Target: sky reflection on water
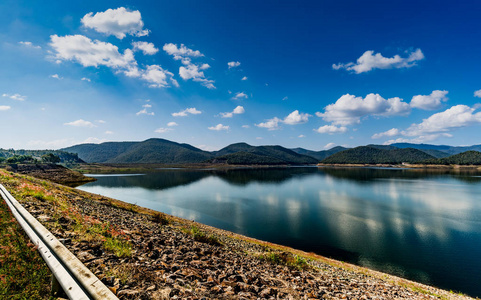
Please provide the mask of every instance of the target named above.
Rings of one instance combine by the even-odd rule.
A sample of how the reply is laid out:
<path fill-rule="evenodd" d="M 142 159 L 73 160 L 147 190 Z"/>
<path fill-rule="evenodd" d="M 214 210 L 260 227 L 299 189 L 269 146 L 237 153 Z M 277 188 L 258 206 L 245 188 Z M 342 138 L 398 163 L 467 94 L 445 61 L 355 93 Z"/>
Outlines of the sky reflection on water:
<path fill-rule="evenodd" d="M 453 290 L 459 290 L 474 296 L 481 296 L 481 289 L 476 282 L 481 276 L 481 260 L 479 254 L 481 243 L 481 179 L 475 174 L 432 173 L 425 171 L 371 169 L 339 169 L 289 168 L 287 169 L 212 171 L 165 170 L 161 172 L 142 176 L 110 177 L 99 177 L 98 181 L 86 184 L 79 189 L 108 196 L 253 237 L 302 249 Z"/>

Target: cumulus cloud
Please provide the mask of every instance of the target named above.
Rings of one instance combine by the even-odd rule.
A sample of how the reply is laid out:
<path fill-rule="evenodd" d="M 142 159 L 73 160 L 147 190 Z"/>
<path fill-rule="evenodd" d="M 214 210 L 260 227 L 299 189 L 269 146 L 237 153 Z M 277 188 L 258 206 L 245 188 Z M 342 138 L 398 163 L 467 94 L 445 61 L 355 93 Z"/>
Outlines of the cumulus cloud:
<path fill-rule="evenodd" d="M 170 128 L 162 128 L 162 127 L 157 129 L 153 132 L 160 133 L 164 133 L 174 130 Z"/>
<path fill-rule="evenodd" d="M 139 76 L 144 80 L 150 83 L 149 87 L 153 87 L 160 88 L 169 86 L 169 81 L 173 85 L 177 87 L 179 86 L 178 82 L 173 78 L 174 74 L 168 71 L 163 69 L 160 65 L 149 65 L 145 71 Z"/>
<path fill-rule="evenodd" d="M 22 41 L 18 42 L 19 44 L 28 48 L 39 49 L 41 49 L 41 47 L 33 44 L 32 42 L 28 41 Z"/>
<path fill-rule="evenodd" d="M 334 148 L 333 147 L 337 144 L 333 143 L 329 143 L 325 145 L 324 148 L 325 149 L 327 150 L 328 149 Z"/>
<path fill-rule="evenodd" d="M 306 136 L 302 134 L 297 137 L 299 138 L 305 138 Z"/>
<path fill-rule="evenodd" d="M 49 76 L 51 78 L 58 79 L 59 80 L 64 78 L 62 76 L 61 78 L 58 74 L 54 74 Z"/>
<path fill-rule="evenodd" d="M 407 130 L 403 132 L 403 135 L 410 136 L 417 136 L 435 133 L 446 132 L 458 128 L 481 124 L 481 112 L 475 113 L 475 109 L 465 105 L 456 105 L 442 112 L 434 114 L 420 123 L 411 125 Z"/>
<path fill-rule="evenodd" d="M 242 125 L 242 128 L 246 128 L 246 129 L 251 127 L 248 125 Z"/>
<path fill-rule="evenodd" d="M 232 96 L 232 99 L 237 100 L 244 99 L 242 98 L 247 99 L 248 97 L 248 95 L 243 92 L 237 92 L 233 98 Z"/>
<path fill-rule="evenodd" d="M 132 50 L 126 49 L 122 55 L 119 51 L 118 47 L 112 44 L 90 39 L 82 35 L 69 35 L 61 37 L 56 35 L 50 35 L 51 40 L 50 45 L 55 51 L 55 58 L 60 61 L 74 61 L 79 63 L 85 67 L 92 67 L 105 66 L 116 69 L 127 71 L 136 67 L 137 63 L 134 58 Z"/>
<path fill-rule="evenodd" d="M 163 46 L 163 50 L 170 55 L 174 56 L 175 61 L 176 60 L 182 60 L 186 58 L 187 57 L 200 57 L 204 56 L 200 51 L 187 48 L 184 44 L 181 44 L 179 48 L 176 44 L 171 43 L 167 43 Z"/>
<path fill-rule="evenodd" d="M 91 82 L 91 79 L 87 78 L 88 77 L 84 77 L 80 79 L 83 81 Z"/>
<path fill-rule="evenodd" d="M 240 80 L 245 81 L 249 79 L 247 78 L 249 77 L 245 76 Z"/>
<path fill-rule="evenodd" d="M 229 130 L 229 126 L 226 126 L 222 124 L 217 124 L 216 126 L 208 127 L 209 130 L 219 131 L 224 130 Z"/>
<path fill-rule="evenodd" d="M 1 96 L 9 98 L 13 100 L 19 101 L 23 101 L 26 100 L 27 96 L 24 96 L 17 93 L 13 94 L 7 94 L 5 93 Z"/>
<path fill-rule="evenodd" d="M 92 128 L 97 126 L 92 123 L 93 122 L 82 120 L 84 119 L 80 119 L 78 120 L 66 123 L 63 124 L 65 125 L 77 127 L 83 127 Z"/>
<path fill-rule="evenodd" d="M 238 67 L 242 64 L 240 62 L 236 61 L 231 61 L 233 62 L 228 62 L 227 64 L 229 69 L 232 68 Z"/>
<path fill-rule="evenodd" d="M 231 112 L 220 113 L 221 117 L 224 118 L 232 118 L 234 114 L 241 114 L 245 113 L 245 110 L 243 106 L 238 106 Z"/>
<path fill-rule="evenodd" d="M 169 127 L 177 126 L 179 125 L 175 122 L 170 122 L 166 125 Z"/>
<path fill-rule="evenodd" d="M 325 125 L 318 128 L 313 130 L 315 131 L 322 134 L 326 133 L 330 134 L 339 133 L 343 133 L 347 131 L 347 128 L 343 126 L 340 126 L 338 127 L 334 125 Z"/>
<path fill-rule="evenodd" d="M 147 110 L 153 106 L 149 104 L 145 104 L 141 106 L 144 108 L 135 114 L 138 116 L 141 115 L 149 115 L 153 116 L 154 114 L 154 112 L 150 112 Z"/>
<path fill-rule="evenodd" d="M 299 113 L 299 111 L 297 110 L 295 110 L 286 117 L 283 121 L 283 123 L 290 125 L 295 125 L 304 123 L 308 122 L 308 118 L 312 115 L 310 115 L 306 113 Z"/>
<path fill-rule="evenodd" d="M 179 75 L 180 75 L 182 79 L 187 80 L 191 79 L 194 81 L 199 82 L 204 86 L 210 89 L 215 89 L 214 82 L 215 81 L 206 79 L 203 71 L 200 70 L 206 70 L 209 66 L 208 64 L 204 64 L 200 66 L 193 64 L 189 64 L 184 67 L 185 66 L 181 66 L 179 69 Z"/>
<path fill-rule="evenodd" d="M 400 133 L 399 129 L 395 128 L 393 128 L 389 130 L 381 133 L 374 134 L 372 137 L 372 139 L 378 139 L 384 137 L 391 137 L 399 135 Z"/>
<path fill-rule="evenodd" d="M 360 123 L 361 118 L 369 116 L 382 116 L 384 117 L 398 115 L 405 115 L 409 114 L 411 109 L 408 103 L 402 101 L 402 99 L 397 97 L 385 99 L 378 94 L 374 94 L 370 93 L 364 98 L 348 94 L 341 96 L 336 102 L 325 107 L 325 113 L 316 112 L 316 116 L 323 118 L 324 121 L 331 122 L 335 125 L 348 125 L 356 123 Z"/>
<path fill-rule="evenodd" d="M 346 63 L 333 64 L 332 68 L 336 70 L 343 69 L 354 72 L 354 73 L 358 74 L 370 71 L 374 69 L 381 69 L 404 68 L 409 68 L 416 65 L 418 61 L 424 59 L 424 55 L 420 49 L 411 52 L 407 57 L 403 58 L 400 55 L 396 55 L 390 58 L 382 56 L 382 54 L 378 53 L 374 54 L 374 51 L 370 50 L 365 52 L 362 56 L 358 58 L 356 63 L 352 62 Z"/>
<path fill-rule="evenodd" d="M 134 52 L 139 50 L 142 51 L 144 55 L 152 55 L 156 54 L 159 50 L 157 47 L 156 49 L 153 43 L 145 42 L 133 42 L 132 44 Z"/>
<path fill-rule="evenodd" d="M 0 105 L 0 111 L 6 111 L 11 109 L 11 107 L 10 106 Z"/>
<path fill-rule="evenodd" d="M 479 90 L 478 90 L 474 92 L 474 96 L 477 97 L 481 98 L 481 89 Z"/>
<path fill-rule="evenodd" d="M 448 91 L 435 90 L 429 95 L 417 95 L 413 97 L 410 103 L 411 107 L 417 108 L 425 110 L 434 110 L 440 108 L 442 104 L 442 102 L 445 102 L 449 99 L 445 96 L 448 94 Z"/>
<path fill-rule="evenodd" d="M 140 12 L 138 10 L 134 11 L 130 11 L 123 7 L 120 7 L 116 9 L 108 9 L 104 12 L 99 12 L 94 15 L 93 12 L 86 14 L 81 20 L 84 27 L 89 28 L 101 33 L 108 35 L 114 35 L 119 39 L 123 39 L 128 34 L 139 37 L 140 36 L 145 36 L 149 34 L 149 30 L 143 28 L 144 24 L 142 20 Z"/>
<path fill-rule="evenodd" d="M 275 130 L 279 129 L 279 124 L 296 125 L 304 123 L 306 123 L 311 115 L 310 115 L 306 113 L 301 113 L 300 114 L 298 110 L 294 110 L 296 111 L 291 112 L 288 116 L 283 119 L 282 119 L 275 117 L 264 122 L 257 124 L 255 124 L 256 126 L 261 128 L 265 128 L 269 130 Z"/>
<path fill-rule="evenodd" d="M 189 114 L 193 114 L 195 115 L 203 113 L 195 108 L 188 108 L 184 110 L 176 113 L 172 113 L 171 115 L 175 117 L 184 117 L 188 115 Z"/>

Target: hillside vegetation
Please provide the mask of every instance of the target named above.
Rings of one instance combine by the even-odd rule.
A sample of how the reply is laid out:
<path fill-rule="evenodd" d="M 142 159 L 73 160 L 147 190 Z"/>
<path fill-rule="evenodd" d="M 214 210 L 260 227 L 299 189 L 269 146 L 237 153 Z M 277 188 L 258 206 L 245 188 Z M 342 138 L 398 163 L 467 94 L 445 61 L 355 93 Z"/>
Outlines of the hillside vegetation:
<path fill-rule="evenodd" d="M 367 146 L 361 146 L 355 148 L 342 151 L 332 155 L 320 162 L 326 164 L 399 164 L 405 162 L 410 163 L 421 162 L 429 159 L 433 159 L 434 157 L 426 153 L 419 150 L 410 148 L 402 149 L 392 149 L 388 150 Z"/>
<path fill-rule="evenodd" d="M 320 161 L 321 161 L 330 156 L 341 151 L 347 150 L 349 148 L 345 148 L 340 146 L 336 146 L 328 150 L 316 151 L 309 150 L 302 148 L 298 148 L 290 149 L 293 151 L 299 154 L 306 155 L 314 158 Z"/>
<path fill-rule="evenodd" d="M 72 153 L 64 151 L 58 150 L 27 150 L 1 149 L 0 147 L 0 163 L 33 163 L 45 161 L 46 162 L 57 162 L 68 165 L 73 164 L 84 163 L 83 159 L 80 159 L 77 153 Z M 57 157 L 61 160 L 57 161 L 50 161 L 53 156 Z"/>
<path fill-rule="evenodd" d="M 475 151 L 467 151 L 462 153 L 443 158 L 437 159 L 433 159 L 423 162 L 426 164 L 449 165 L 481 165 L 481 152 Z"/>

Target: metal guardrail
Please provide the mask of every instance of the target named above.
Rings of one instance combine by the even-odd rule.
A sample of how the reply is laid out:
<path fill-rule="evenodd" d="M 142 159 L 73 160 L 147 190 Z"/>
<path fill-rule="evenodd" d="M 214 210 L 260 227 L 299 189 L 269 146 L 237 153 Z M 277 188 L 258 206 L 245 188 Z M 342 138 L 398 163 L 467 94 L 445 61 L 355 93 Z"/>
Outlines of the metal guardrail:
<path fill-rule="evenodd" d="M 118 299 L 90 270 L 41 224 L 6 190 L 4 186 L 0 183 L 0 193 L 15 217 L 30 238 L 34 244 L 38 246 L 38 250 L 67 296 L 73 300 L 96 299 Z"/>

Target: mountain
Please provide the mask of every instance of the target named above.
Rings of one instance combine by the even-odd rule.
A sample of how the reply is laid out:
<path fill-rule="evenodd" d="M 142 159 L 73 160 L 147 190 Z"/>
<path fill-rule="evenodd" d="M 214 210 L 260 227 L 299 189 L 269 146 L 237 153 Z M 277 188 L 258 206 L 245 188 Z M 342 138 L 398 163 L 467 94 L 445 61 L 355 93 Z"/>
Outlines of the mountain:
<path fill-rule="evenodd" d="M 100 163 L 194 163 L 201 162 L 212 158 L 214 156 L 211 153 L 204 151 L 187 144 L 181 144 L 162 139 L 149 139 L 142 142 L 110 142 L 99 144 L 82 144 L 62 149 L 64 151 L 78 153 L 79 157 L 89 163 L 95 162 Z"/>
<path fill-rule="evenodd" d="M 232 144 L 218 151 L 212 152 L 216 157 L 214 161 L 220 162 L 224 161 L 230 164 L 287 164 L 291 165 L 302 164 L 314 164 L 318 163 L 318 160 L 312 157 L 300 154 L 297 153 L 289 149 L 279 146 L 252 146 L 245 143 L 235 143 L 237 144 Z"/>
<path fill-rule="evenodd" d="M 293 151 L 299 154 L 310 156 L 317 159 L 317 160 L 321 161 L 326 158 L 338 152 L 348 149 L 340 146 L 336 146 L 328 150 L 316 151 L 309 150 L 302 148 L 298 148 L 290 149 Z"/>
<path fill-rule="evenodd" d="M 438 159 L 435 159 L 429 160 L 423 163 L 429 164 L 452 165 L 481 165 L 481 152 L 477 151 L 467 151 L 462 153 L 461 153 L 447 157 Z"/>
<path fill-rule="evenodd" d="M 361 146 L 355 148 L 346 150 L 336 153 L 325 159 L 320 163 L 331 164 L 399 164 L 405 162 L 411 163 L 425 161 L 423 160 L 434 159 L 434 157 L 420 150 L 411 148 L 399 149 L 390 149 L 390 150 L 367 146 Z"/>
<path fill-rule="evenodd" d="M 481 145 L 463 146 L 457 146 L 439 145 L 423 144 L 401 143 L 395 143 L 390 145 L 399 148 L 412 148 L 422 150 L 436 150 L 447 153 L 451 155 L 457 154 L 468 151 L 481 151 Z"/>

